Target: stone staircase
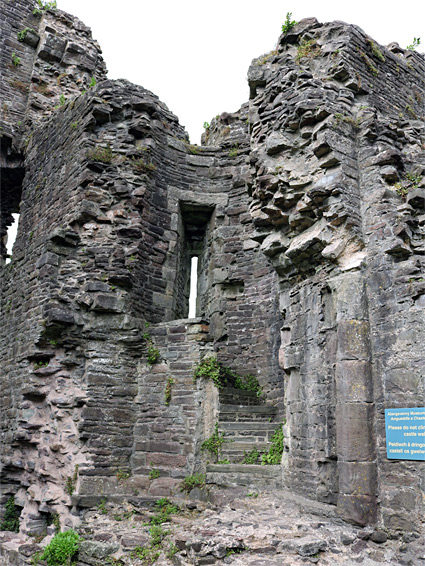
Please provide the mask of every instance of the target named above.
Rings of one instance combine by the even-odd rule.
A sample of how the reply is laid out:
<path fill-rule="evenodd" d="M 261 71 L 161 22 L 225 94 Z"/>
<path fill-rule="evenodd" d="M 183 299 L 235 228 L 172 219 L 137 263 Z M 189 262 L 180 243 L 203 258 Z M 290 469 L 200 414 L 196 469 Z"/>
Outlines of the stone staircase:
<path fill-rule="evenodd" d="M 245 486 L 249 489 L 262 490 L 281 487 L 281 466 L 261 465 L 259 460 L 257 464 L 242 464 L 244 457 L 255 448 L 261 453 L 268 451 L 271 444 L 271 438 L 280 425 L 277 421 L 277 409 L 263 404 L 255 392 L 226 388 L 219 391 L 219 413 L 218 424 L 219 432 L 223 434 L 227 441 L 221 446 L 220 460 L 229 460 L 230 464 L 208 464 L 206 470 L 206 483 L 222 486 Z"/>

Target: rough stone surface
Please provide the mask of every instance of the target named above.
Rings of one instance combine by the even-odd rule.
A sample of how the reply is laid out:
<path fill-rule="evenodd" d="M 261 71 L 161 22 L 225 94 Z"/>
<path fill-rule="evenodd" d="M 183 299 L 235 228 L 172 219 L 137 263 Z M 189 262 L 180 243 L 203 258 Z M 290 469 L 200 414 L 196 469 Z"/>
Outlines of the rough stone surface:
<path fill-rule="evenodd" d="M 155 563 L 159 566 L 181 565 L 190 566 L 205 564 L 232 564 L 236 566 L 290 566 L 308 564 L 354 566 L 359 563 L 368 566 L 415 566 L 422 564 L 425 558 L 422 540 L 414 537 L 410 540 L 390 538 L 382 531 L 348 525 L 337 518 L 334 505 L 318 503 L 279 489 L 267 494 L 249 491 L 245 488 L 221 490 L 216 489 L 203 493 L 210 502 L 204 503 L 181 498 L 175 501 L 179 508 L 162 527 L 165 534 L 160 555 Z M 125 501 L 118 503 L 107 502 L 101 509 L 84 511 L 84 523 L 80 530 L 85 540 L 76 559 L 76 566 L 103 566 L 108 563 L 135 566 L 142 562 L 136 558 L 137 548 L 148 547 L 150 539 L 148 522 L 152 519 L 154 511 L 147 501 L 143 502 L 138 498 L 132 498 L 132 503 Z M 41 546 L 28 543 L 24 537 L 11 533 L 0 547 L 5 566 L 25 566 L 30 564 L 30 555 Z M 15 552 L 20 561 L 13 562 Z M 167 556 L 171 548 L 174 553 L 172 557 Z"/>
<path fill-rule="evenodd" d="M 418 53 L 378 46 L 357 27 L 338 22 L 322 24 L 313 19 L 304 20 L 279 39 L 276 51 L 253 61 L 249 70 L 250 100 L 237 112 L 214 117 L 200 147 L 192 145 L 177 119 L 154 94 L 125 80 L 109 81 L 98 45 L 82 22 L 60 11 L 49 11 L 35 19 L 30 0 L 4 3 L 1 65 L 8 80 L 2 81 L 2 248 L 12 212 L 22 213 L 11 262 L 1 264 L 2 439 L 1 504 L 14 495 L 23 533 L 43 534 L 56 512 L 63 528 L 78 527 L 86 510 L 107 497 L 117 501 L 133 496 L 158 497 L 175 495 L 182 477 L 206 469 L 207 458 L 200 448 L 218 420 L 225 434 L 247 433 L 254 444 L 268 431 L 259 424 L 284 421 L 284 456 L 273 483 L 332 507 L 343 520 L 360 525 L 376 524 L 376 533 L 423 535 L 425 462 L 387 460 L 385 446 L 384 408 L 424 406 L 425 326 L 424 241 L 425 229 L 424 192 L 425 188 L 424 57 Z M 228 410 L 208 380 L 193 381 L 193 367 L 203 356 L 213 354 L 241 375 L 254 374 L 262 387 L 264 408 L 245 400 L 240 408 Z M 187 319 L 191 257 L 199 257 L 196 319 Z M 331 549 L 313 536 L 292 550 L 303 559 Z M 225 557 L 226 545 L 198 556 L 187 551 L 194 565 Z M 231 467 L 230 483 L 249 482 L 249 474 Z M 226 469 L 208 469 L 214 483 L 223 483 Z M 18 42 L 17 33 L 27 27 L 34 31 Z M 6 550 L 12 562 L 18 542 Z M 267 542 L 264 553 L 273 553 L 277 546 Z M 21 58 L 18 66 L 11 63 L 13 53 Z"/>

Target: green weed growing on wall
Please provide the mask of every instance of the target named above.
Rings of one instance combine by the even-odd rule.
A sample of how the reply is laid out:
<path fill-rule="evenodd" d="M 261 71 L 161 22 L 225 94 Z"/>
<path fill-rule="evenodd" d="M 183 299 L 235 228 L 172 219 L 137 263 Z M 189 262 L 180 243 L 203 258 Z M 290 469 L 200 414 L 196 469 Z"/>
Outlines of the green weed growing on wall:
<path fill-rule="evenodd" d="M 64 532 L 56 534 L 48 546 L 47 545 L 42 553 L 37 553 L 33 558 L 33 564 L 38 564 L 38 560 L 46 561 L 48 566 L 60 566 L 70 564 L 70 561 L 74 555 L 78 552 L 80 537 L 74 530 L 69 530 Z"/>
<path fill-rule="evenodd" d="M 282 33 L 286 34 L 289 31 L 299 22 L 296 21 L 291 19 L 292 17 L 292 13 L 288 12 L 286 15 L 286 17 L 281 29 Z"/>
<path fill-rule="evenodd" d="M 35 7 L 33 11 L 33 15 L 40 17 L 48 10 L 54 10 L 57 8 L 57 4 L 56 0 L 48 1 L 40 0 L 36 0 L 36 2 L 37 6 Z"/>
<path fill-rule="evenodd" d="M 19 519 L 20 513 L 18 509 L 15 504 L 14 496 L 11 496 L 7 501 L 5 505 L 5 511 L 3 520 L 0 524 L 0 530 L 16 532 L 19 532 Z"/>
<path fill-rule="evenodd" d="M 280 464 L 283 452 L 283 441 L 284 437 L 282 428 L 277 429 L 270 440 L 272 444 L 269 449 L 269 451 L 261 456 L 261 465 L 276 465 Z"/>
<path fill-rule="evenodd" d="M 201 448 L 201 452 L 207 451 L 215 458 L 216 462 L 218 462 L 222 444 L 224 444 L 226 441 L 224 434 L 219 432 L 218 427 L 218 423 L 215 424 L 214 432 L 209 438 L 202 443 Z"/>

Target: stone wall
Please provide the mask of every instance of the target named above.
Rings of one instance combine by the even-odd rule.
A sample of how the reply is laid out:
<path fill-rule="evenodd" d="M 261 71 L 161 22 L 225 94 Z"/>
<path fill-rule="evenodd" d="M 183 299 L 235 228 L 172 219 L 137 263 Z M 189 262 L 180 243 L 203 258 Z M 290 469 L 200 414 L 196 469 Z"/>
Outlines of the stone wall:
<path fill-rule="evenodd" d="M 43 107 L 34 119 L 30 104 L 23 120 L 26 129 L 19 230 L 11 262 L 3 268 L 5 309 L 3 342 L 6 376 L 3 395 L 5 443 L 3 481 L 5 500 L 11 493 L 22 510 L 21 525 L 26 532 L 42 532 L 52 513 L 59 513 L 64 526 L 74 526 L 79 519 L 69 511 L 74 503 L 83 506 L 114 491 L 122 493 L 137 490 L 166 494 L 186 475 L 203 468 L 198 446 L 213 427 L 214 400 L 201 393 L 206 384 L 193 384 L 193 368 L 204 350 L 216 353 L 238 372 L 256 374 L 271 402 L 282 405 L 282 375 L 278 365 L 276 340 L 270 337 L 279 320 L 274 272 L 253 239 L 244 182 L 249 173 L 246 110 L 235 116 L 225 144 L 203 148 L 191 145 L 175 117 L 152 93 L 125 81 L 102 81 L 48 112 Z M 200 256 L 197 320 L 187 320 L 188 260 L 193 253 Z M 159 350 L 160 362 L 151 365 L 146 361 L 150 348 Z M 66 20 L 65 14 L 49 13 L 50 25 Z M 164 405 L 165 387 L 172 382 L 170 407 Z M 50 31 L 40 30 L 40 45 L 48 44 Z M 153 466 L 161 475 L 152 483 L 147 479 Z"/>
<path fill-rule="evenodd" d="M 25 173 L 22 155 L 31 139 L 31 128 L 46 118 L 67 100 L 78 95 L 97 81 L 106 77 L 106 69 L 99 46 L 92 38 L 90 29 L 76 18 L 59 10 L 45 11 L 39 15 L 34 14 L 35 2 L 27 0 L 17 3 L 10 0 L 4 0 L 2 4 L 1 33 L 1 66 L 4 77 L 0 86 L 0 97 L 2 101 L 0 115 L 2 137 L 1 142 L 2 192 L 1 197 L 1 256 L 5 255 L 5 240 L 7 229 L 13 222 L 11 214 L 19 212 L 23 177 Z"/>
<path fill-rule="evenodd" d="M 277 406 L 279 419 L 285 419 L 284 483 L 288 488 L 336 506 L 341 518 L 360 524 L 379 522 L 390 529 L 420 531 L 423 487 L 423 463 L 385 459 L 384 408 L 424 405 L 423 267 L 425 147 L 423 57 L 396 47 L 382 48 L 354 26 L 305 20 L 279 39 L 277 50 L 254 61 L 249 71 L 250 101 L 237 112 L 214 118 L 201 146 L 192 145 L 177 119 L 154 94 L 125 80 L 108 81 L 97 44 L 81 22 L 57 10 L 34 20 L 30 1 L 17 8 L 8 4 L 5 46 L 19 51 L 23 64 L 6 69 L 31 85 L 17 91 L 15 112 L 5 116 L 2 200 L 3 234 L 19 206 L 21 215 L 12 261 L 2 267 L 2 443 L 2 504 L 14 494 L 24 532 L 42 532 L 55 512 L 65 527 L 78 525 L 80 508 L 94 506 L 103 496 L 170 495 L 183 476 L 205 469 L 200 444 L 214 430 L 218 395 L 208 382 L 193 383 L 193 368 L 203 356 L 213 354 L 239 373 L 257 376 L 267 404 Z M 196 319 L 188 319 L 188 286 L 192 256 L 199 257 Z M 31 24 L 38 39 L 36 46 L 15 41 L 15 33 Z M 14 97 L 9 81 L 3 95 Z"/>
<path fill-rule="evenodd" d="M 386 460 L 384 418 L 384 408 L 423 405 L 423 308 L 424 116 L 424 58 L 393 45 L 388 49 L 377 45 L 358 28 L 337 23 L 323 25 L 306 19 L 281 38 L 275 52 L 254 61 L 249 71 L 251 96 L 250 118 L 253 177 L 251 212 L 262 250 L 271 260 L 279 276 L 281 312 L 285 320 L 281 335 L 280 360 L 286 375 L 287 444 L 285 484 L 323 501 L 335 502 L 343 518 L 360 523 L 380 520 L 394 528 L 420 529 L 422 504 L 420 494 L 423 489 L 423 463 L 393 462 Z"/>

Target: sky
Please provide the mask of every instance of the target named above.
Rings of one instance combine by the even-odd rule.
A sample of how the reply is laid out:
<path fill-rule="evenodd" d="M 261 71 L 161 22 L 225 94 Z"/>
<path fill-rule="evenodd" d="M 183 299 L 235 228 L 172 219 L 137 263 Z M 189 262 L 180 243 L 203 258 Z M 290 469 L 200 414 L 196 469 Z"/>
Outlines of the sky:
<path fill-rule="evenodd" d="M 189 134 L 192 143 L 200 143 L 204 122 L 210 122 L 213 117 L 224 112 L 235 112 L 248 99 L 249 93 L 246 77 L 250 61 L 275 48 L 287 11 L 298 21 L 307 17 L 315 17 L 321 22 L 339 20 L 358 25 L 377 42 L 384 46 L 396 40 L 403 48 L 412 43 L 414 36 L 423 39 L 417 51 L 425 52 L 425 0 L 410 0 L 404 4 L 379 0 L 334 1 L 324 0 L 303 0 L 292 5 L 276 0 L 57 0 L 57 7 L 76 16 L 92 29 L 93 36 L 100 44 L 109 73 L 109 79 L 125 78 L 155 93 L 179 119 Z M 11 232 L 9 242 L 14 240 Z"/>
<path fill-rule="evenodd" d="M 155 93 L 179 119 L 188 132 L 192 143 L 200 143 L 204 122 L 210 122 L 213 117 L 224 112 L 235 112 L 248 99 L 247 70 L 252 60 L 275 48 L 287 12 L 292 12 L 293 19 L 298 21 L 306 17 L 315 17 L 321 22 L 339 20 L 358 25 L 382 46 L 396 40 L 403 48 L 412 43 L 414 37 L 422 37 L 422 44 L 417 51 L 425 52 L 425 0 L 410 0 L 404 4 L 397 2 L 377 0 L 336 1 L 320 0 L 303 0 L 292 4 L 273 0 L 57 0 L 57 7 L 76 16 L 92 29 L 93 37 L 99 41 L 111 78 L 125 78 Z"/>

